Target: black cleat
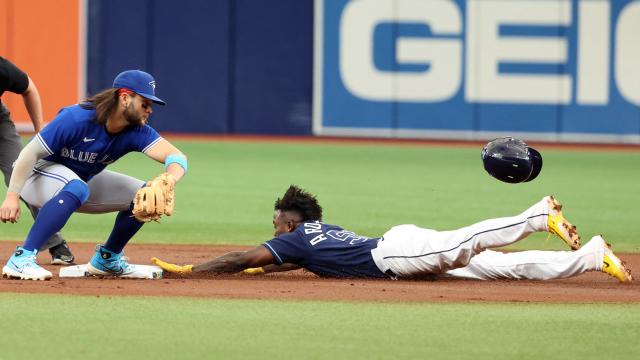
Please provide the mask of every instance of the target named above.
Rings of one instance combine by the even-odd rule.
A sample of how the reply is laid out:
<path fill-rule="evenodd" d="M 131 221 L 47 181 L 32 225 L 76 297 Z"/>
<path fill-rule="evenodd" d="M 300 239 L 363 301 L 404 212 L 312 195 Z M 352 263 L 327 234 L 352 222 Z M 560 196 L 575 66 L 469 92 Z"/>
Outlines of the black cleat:
<path fill-rule="evenodd" d="M 49 249 L 49 251 L 52 257 L 51 264 L 54 265 L 75 265 L 75 257 L 71 252 L 69 247 L 65 240 L 60 244 L 55 246 Z"/>

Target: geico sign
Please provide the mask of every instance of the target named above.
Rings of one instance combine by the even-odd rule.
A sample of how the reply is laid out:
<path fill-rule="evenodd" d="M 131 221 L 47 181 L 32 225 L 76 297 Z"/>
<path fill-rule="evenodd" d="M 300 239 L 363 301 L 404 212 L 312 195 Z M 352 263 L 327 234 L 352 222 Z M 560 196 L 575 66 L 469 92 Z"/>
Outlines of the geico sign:
<path fill-rule="evenodd" d="M 356 0 L 348 3 L 343 12 L 340 24 L 340 73 L 346 88 L 358 97 L 375 101 L 438 102 L 452 98 L 459 90 L 462 82 L 463 66 L 463 45 L 466 53 L 464 95 L 468 102 L 554 104 L 577 104 L 604 105 L 608 103 L 610 90 L 610 31 L 614 31 L 613 75 L 620 94 L 629 102 L 640 106 L 640 1 L 629 2 L 620 12 L 612 28 L 611 5 L 608 0 L 591 0 L 577 1 L 577 23 L 572 24 L 572 2 L 568 0 L 467 0 L 466 5 L 466 31 L 464 35 L 462 14 L 455 2 L 448 0 Z M 565 36 L 500 36 L 500 26 L 515 26 L 576 27 L 576 74 L 558 73 L 554 74 L 504 73 L 499 72 L 499 63 L 544 64 L 567 64 L 570 39 Z M 374 32 L 377 26 L 391 23 L 423 24 L 429 27 L 432 37 L 396 37 L 396 63 L 430 64 L 426 71 L 390 71 L 378 69 L 374 63 Z"/>

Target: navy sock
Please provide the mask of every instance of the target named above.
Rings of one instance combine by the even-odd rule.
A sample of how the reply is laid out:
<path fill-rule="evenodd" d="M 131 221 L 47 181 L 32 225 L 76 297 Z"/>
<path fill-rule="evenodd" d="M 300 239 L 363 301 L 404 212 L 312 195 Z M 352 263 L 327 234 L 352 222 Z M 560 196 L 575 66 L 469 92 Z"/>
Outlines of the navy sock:
<path fill-rule="evenodd" d="M 137 220 L 132 216 L 132 212 L 129 210 L 127 211 L 120 211 L 117 215 L 113 229 L 108 239 L 104 245 L 105 248 L 117 254 L 121 252 L 130 239 L 137 233 L 144 223 Z"/>
<path fill-rule="evenodd" d="M 61 191 L 43 206 L 37 216 L 33 225 L 30 230 L 23 247 L 27 250 L 32 251 L 38 249 L 54 234 L 60 231 L 66 223 L 70 217 L 82 204 L 80 199 L 70 192 L 66 191 Z"/>

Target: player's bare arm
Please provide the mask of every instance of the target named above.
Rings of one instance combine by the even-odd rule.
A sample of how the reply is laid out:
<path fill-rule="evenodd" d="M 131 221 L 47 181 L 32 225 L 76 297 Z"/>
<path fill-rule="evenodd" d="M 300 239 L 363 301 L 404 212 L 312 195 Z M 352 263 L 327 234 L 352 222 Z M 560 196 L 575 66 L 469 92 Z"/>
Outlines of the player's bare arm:
<path fill-rule="evenodd" d="M 167 272 L 181 274 L 198 273 L 221 274 L 227 273 L 227 274 L 240 272 L 248 268 L 257 268 L 272 264 L 274 263 L 273 255 L 263 246 L 259 246 L 251 250 L 243 251 L 231 252 L 199 265 L 184 265 L 182 266 L 168 263 L 153 257 L 152 262 L 160 267 Z"/>
<path fill-rule="evenodd" d="M 184 176 L 187 157 L 183 153 L 168 141 L 164 139 L 162 139 L 145 153 L 149 157 L 161 163 L 167 164 L 169 161 L 166 171 L 171 174 L 177 183 Z"/>
<path fill-rule="evenodd" d="M 36 86 L 32 79 L 28 77 L 29 83 L 27 90 L 22 94 L 23 101 L 26 109 L 29 115 L 35 131 L 37 134 L 43 126 L 43 116 L 42 105 L 40 95 Z"/>
<path fill-rule="evenodd" d="M 193 267 L 193 272 L 231 273 L 235 273 L 249 268 L 260 267 L 274 263 L 273 255 L 263 246 L 259 246 L 251 250 L 243 252 L 232 252 L 219 257 L 210 261 Z"/>

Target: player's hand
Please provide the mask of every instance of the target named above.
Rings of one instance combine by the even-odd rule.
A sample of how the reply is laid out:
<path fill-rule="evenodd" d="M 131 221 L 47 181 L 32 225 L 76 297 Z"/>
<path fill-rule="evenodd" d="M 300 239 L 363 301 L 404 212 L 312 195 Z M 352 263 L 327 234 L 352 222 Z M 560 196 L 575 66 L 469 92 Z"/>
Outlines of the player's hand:
<path fill-rule="evenodd" d="M 8 222 L 15 223 L 19 220 L 20 216 L 20 210 L 19 195 L 12 192 L 8 192 L 0 208 L 0 220 L 4 223 Z"/>
<path fill-rule="evenodd" d="M 260 275 L 265 273 L 265 271 L 263 267 L 259 267 L 257 268 L 248 268 L 242 271 L 242 274 L 245 275 Z"/>
<path fill-rule="evenodd" d="M 192 273 L 193 265 L 186 265 L 182 266 L 165 262 L 155 257 L 154 256 L 151 260 L 152 263 L 160 267 L 164 270 L 168 272 L 177 274 L 184 275 Z"/>
<path fill-rule="evenodd" d="M 146 184 L 146 186 L 138 190 L 134 196 L 132 213 L 135 218 L 141 222 L 158 221 L 162 215 L 172 216 L 174 207 L 174 192 L 176 180 L 170 173 L 164 173 Z"/>

